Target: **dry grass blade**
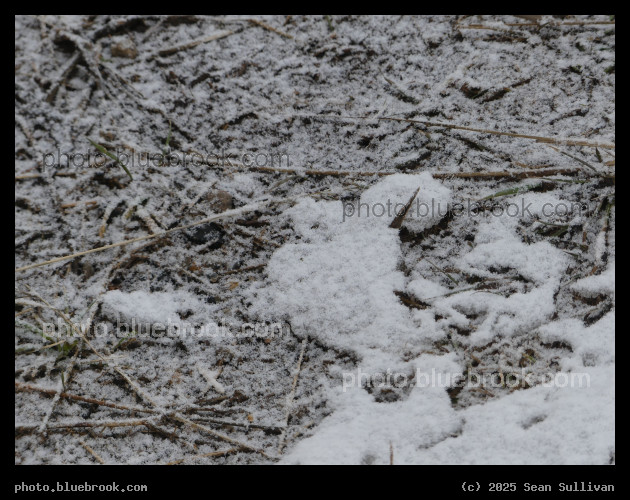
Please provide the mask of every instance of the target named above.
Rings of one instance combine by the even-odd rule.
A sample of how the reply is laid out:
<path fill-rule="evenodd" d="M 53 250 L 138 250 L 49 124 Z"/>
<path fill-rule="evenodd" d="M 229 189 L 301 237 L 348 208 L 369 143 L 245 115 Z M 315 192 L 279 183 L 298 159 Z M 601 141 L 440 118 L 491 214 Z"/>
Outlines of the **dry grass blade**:
<path fill-rule="evenodd" d="M 228 36 L 234 34 L 234 31 L 226 31 L 206 37 L 181 45 L 158 51 L 157 54 L 150 55 L 148 59 L 155 57 L 155 55 L 162 56 L 162 57 L 171 55 L 188 49 L 193 48 L 201 44 L 207 43 L 211 41 L 217 40 Z"/>
<path fill-rule="evenodd" d="M 436 179 L 448 179 L 452 178 L 471 179 L 497 179 L 507 177 L 518 179 L 533 177 L 543 177 L 555 175 L 577 175 L 582 170 L 571 168 L 556 168 L 555 169 L 537 170 L 512 172 L 506 171 L 480 172 L 463 172 L 449 173 L 435 172 L 430 174 Z M 361 171 L 310 170 L 291 169 L 275 167 L 247 167 L 251 170 L 269 173 L 281 173 L 296 174 L 308 176 L 333 176 L 344 177 L 348 176 L 367 177 L 380 177 L 394 175 L 400 172 L 384 171 L 369 172 Z"/>
<path fill-rule="evenodd" d="M 129 406 L 105 401 L 93 398 L 63 392 L 58 395 L 62 399 L 92 404 L 105 407 L 133 412 L 146 413 L 157 413 L 156 410 L 146 408 Z M 15 382 L 15 390 L 19 392 L 35 392 L 54 397 L 57 391 L 50 389 L 41 388 L 30 384 Z"/>
<path fill-rule="evenodd" d="M 103 458 L 98 455 L 84 440 L 80 439 L 79 438 L 79 442 L 95 459 L 98 462 L 102 465 L 105 465 L 106 463 Z"/>
<path fill-rule="evenodd" d="M 391 223 L 389 227 L 399 229 L 403 223 L 404 219 L 410 208 L 418 193 L 420 188 L 418 187 L 403 209 L 396 216 Z"/>
<path fill-rule="evenodd" d="M 582 170 L 570 168 L 557 168 L 555 169 L 538 170 L 511 172 L 507 171 L 485 172 L 468 172 L 449 174 L 434 174 L 433 178 L 443 179 L 454 178 L 479 180 L 486 179 L 499 179 L 503 178 L 516 179 L 522 179 L 540 177 L 547 177 L 555 175 L 578 175 Z"/>
<path fill-rule="evenodd" d="M 249 22 L 255 25 L 257 25 L 267 30 L 275 33 L 281 36 L 290 39 L 295 38 L 291 35 L 281 31 L 263 22 L 256 19 L 249 19 Z"/>
<path fill-rule="evenodd" d="M 124 427 L 147 426 L 151 425 L 149 421 L 145 419 L 135 419 L 131 420 L 121 420 L 103 421 L 95 420 L 97 421 L 77 422 L 66 423 L 64 422 L 52 424 L 48 427 L 51 429 L 84 428 L 96 428 L 100 427 L 109 428 Z"/>
<path fill-rule="evenodd" d="M 61 209 L 67 209 L 75 207 L 79 205 L 85 205 L 93 207 L 97 205 L 99 201 L 93 200 L 88 200 L 86 201 L 80 201 L 62 204 L 60 206 Z"/>
<path fill-rule="evenodd" d="M 395 121 L 409 123 L 417 123 L 432 127 L 441 127 L 451 129 L 468 131 L 472 132 L 533 140 L 543 143 L 562 145 L 596 147 L 607 149 L 615 149 L 615 144 L 603 142 L 587 141 L 582 139 L 564 138 L 557 138 L 516 133 L 508 132 L 503 132 L 495 130 L 483 129 L 444 123 L 413 119 L 409 119 L 390 117 L 379 117 L 378 120 L 389 121 Z"/>
<path fill-rule="evenodd" d="M 615 25 L 615 21 L 560 21 L 562 22 L 540 23 L 536 22 L 522 23 L 502 23 L 507 27 L 525 28 L 526 27 L 542 28 L 546 26 L 587 26 L 610 25 Z M 467 25 L 457 25 L 456 29 L 466 29 L 489 30 L 504 30 L 506 29 L 499 26 L 493 26 L 478 24 L 471 24 Z"/>
<path fill-rule="evenodd" d="M 585 161 L 577 157 L 566 152 L 562 151 L 554 146 L 548 145 L 548 147 L 549 147 L 555 151 L 560 153 L 576 161 L 590 169 L 592 171 L 598 174 L 598 170 L 594 167 Z"/>
<path fill-rule="evenodd" d="M 259 429 L 276 433 L 282 432 L 285 428 L 285 427 L 251 423 L 252 422 L 242 423 L 217 419 L 212 417 L 201 416 L 200 413 L 207 411 L 214 411 L 214 409 L 200 408 L 187 408 L 181 413 L 190 414 L 197 414 L 195 421 L 199 421 L 227 427 L 238 427 L 246 429 Z"/>
<path fill-rule="evenodd" d="M 65 82 L 68 76 L 72 73 L 82 57 L 81 53 L 78 53 L 68 62 L 55 83 L 47 95 L 46 102 L 51 103 L 54 101 L 60 88 Z"/>
<path fill-rule="evenodd" d="M 30 179 L 41 178 L 42 176 L 42 174 L 23 174 L 19 175 L 16 175 L 15 178 L 16 182 L 18 180 L 26 180 Z"/>

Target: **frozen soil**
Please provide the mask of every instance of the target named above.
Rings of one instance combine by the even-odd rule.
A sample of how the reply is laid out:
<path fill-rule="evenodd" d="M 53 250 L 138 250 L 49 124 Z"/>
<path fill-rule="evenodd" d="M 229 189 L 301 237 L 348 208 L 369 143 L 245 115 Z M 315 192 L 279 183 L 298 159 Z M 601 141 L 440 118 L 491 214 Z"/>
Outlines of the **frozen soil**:
<path fill-rule="evenodd" d="M 155 233 L 154 238 L 16 272 L 15 398 L 15 463 L 23 464 L 463 463 L 614 463 L 615 26 L 610 16 L 519 17 L 201 16 L 17 16 L 15 20 L 15 256 L 17 268 Z M 171 321 L 241 331 L 248 325 L 280 326 L 281 334 L 201 338 L 97 335 L 134 320 L 155 326 Z M 357 217 L 359 205 L 411 201 L 461 203 L 488 199 L 484 209 L 468 214 L 406 215 L 400 228 L 389 227 L 394 217 Z M 465 384 L 467 374 L 481 375 L 587 373 L 592 382 L 589 388 L 545 387 L 542 383 Z M 90 140 L 118 156 L 174 153 L 169 162 L 128 165 L 132 180 L 116 161 L 67 163 L 60 154 L 96 154 Z M 358 370 L 409 374 L 405 385 L 341 387 Z M 446 387 L 414 388 L 416 370 L 462 374 Z M 510 203 L 530 208 L 516 217 L 494 216 Z M 186 229 L 158 234 L 214 215 L 226 216 Z M 544 213 L 543 204 L 574 207 L 570 212 Z M 69 341 L 61 333 L 68 324 L 82 333 Z M 200 163 L 182 162 L 196 153 L 206 159 Z"/>

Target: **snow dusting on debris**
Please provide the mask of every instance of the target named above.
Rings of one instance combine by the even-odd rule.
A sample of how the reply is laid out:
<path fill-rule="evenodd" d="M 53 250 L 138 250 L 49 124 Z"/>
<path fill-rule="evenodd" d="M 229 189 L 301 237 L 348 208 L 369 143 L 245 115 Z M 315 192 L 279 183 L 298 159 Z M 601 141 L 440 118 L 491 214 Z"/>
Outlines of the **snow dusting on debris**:
<path fill-rule="evenodd" d="M 615 25 L 611 16 L 535 16 L 534 21 L 511 16 L 48 16 L 15 17 L 15 464 L 611 464 L 615 462 Z"/>

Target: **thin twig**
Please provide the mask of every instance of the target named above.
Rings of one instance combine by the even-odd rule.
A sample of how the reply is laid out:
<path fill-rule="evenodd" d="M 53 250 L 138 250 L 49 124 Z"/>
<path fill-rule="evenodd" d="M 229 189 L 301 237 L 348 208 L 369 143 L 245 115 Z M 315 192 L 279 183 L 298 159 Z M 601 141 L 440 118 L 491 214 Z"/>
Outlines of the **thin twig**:
<path fill-rule="evenodd" d="M 311 118 L 349 120 L 366 120 L 391 121 L 407 123 L 416 123 L 431 127 L 440 127 L 450 129 L 461 130 L 479 133 L 534 140 L 538 142 L 563 145 L 595 147 L 606 149 L 615 149 L 615 144 L 605 142 L 587 141 L 582 139 L 566 138 L 557 138 L 508 132 L 486 129 L 482 129 L 446 123 L 435 122 L 424 120 L 390 117 L 371 117 L 348 116 L 326 115 L 307 115 Z"/>
<path fill-rule="evenodd" d="M 291 390 L 286 400 L 285 415 L 285 425 L 284 430 L 280 437 L 278 451 L 280 455 L 286 445 L 286 429 L 287 429 L 296 389 L 299 375 L 301 371 L 301 367 L 308 339 L 304 338 L 302 341 L 301 351 L 299 356 L 295 374 L 293 378 Z"/>
<path fill-rule="evenodd" d="M 132 419 L 128 420 L 112 420 L 69 422 L 61 422 L 48 425 L 47 429 L 48 431 L 70 429 L 79 429 L 83 428 L 90 429 L 101 427 L 108 428 L 126 427 L 143 426 L 150 427 L 151 423 L 146 419 Z M 15 426 L 15 432 L 28 432 L 39 431 L 40 425 L 38 424 L 23 424 Z"/>
<path fill-rule="evenodd" d="M 52 424 L 48 427 L 52 429 L 79 428 L 94 428 L 103 427 L 107 428 L 126 427 L 145 426 L 149 427 L 150 423 L 145 419 L 133 419 L 129 420 L 94 421 L 82 422 L 71 422 L 66 423 L 64 422 Z"/>
<path fill-rule="evenodd" d="M 106 463 L 86 442 L 85 444 L 85 440 L 79 439 L 79 443 L 98 461 L 101 465 L 105 465 Z"/>
<path fill-rule="evenodd" d="M 233 448 L 202 454 L 186 457 L 166 463 L 165 465 L 177 465 L 186 461 L 200 458 L 215 457 L 224 456 L 236 452 L 240 451 L 240 448 L 236 447 Z"/>
<path fill-rule="evenodd" d="M 65 82 L 67 78 L 72 72 L 76 66 L 83 56 L 79 51 L 69 62 L 61 72 L 55 84 L 53 85 L 46 98 L 46 102 L 53 103 L 60 88 Z"/>
<path fill-rule="evenodd" d="M 167 416 L 172 419 L 188 425 L 196 429 L 204 432 L 216 438 L 237 446 L 242 449 L 257 453 L 267 458 L 273 459 L 262 450 L 245 443 L 240 442 L 223 434 L 217 432 L 203 425 L 199 424 L 176 413 Z"/>
<path fill-rule="evenodd" d="M 88 250 L 65 256 L 59 257 L 46 261 L 21 267 L 15 269 L 15 273 L 75 258 L 81 256 L 131 244 L 137 242 L 160 237 L 182 230 L 188 229 L 208 222 L 256 210 L 261 207 L 261 202 L 246 205 L 239 208 L 226 211 L 220 214 L 216 214 L 192 223 L 167 230 L 157 233 L 147 235 Z"/>
<path fill-rule="evenodd" d="M 497 179 L 507 177 L 517 179 L 521 179 L 525 178 L 558 175 L 575 175 L 581 172 L 581 169 L 570 168 L 554 168 L 556 169 L 521 171 L 463 172 L 450 173 L 434 172 L 430 173 L 434 179 L 450 179 L 454 178 L 467 179 Z M 362 171 L 311 170 L 290 169 L 275 167 L 246 167 L 251 170 L 269 173 L 279 173 L 298 174 L 308 176 L 336 176 L 343 177 L 348 176 L 371 177 L 380 177 L 398 174 L 401 172 L 383 171 L 368 172 Z"/>
<path fill-rule="evenodd" d="M 59 398 L 64 399 L 92 404 L 105 407 L 133 412 L 151 413 L 153 414 L 158 412 L 153 409 L 138 407 L 127 406 L 121 404 L 108 402 L 103 400 L 63 392 L 59 394 Z M 19 392 L 36 392 L 54 397 L 58 391 L 51 389 L 47 389 L 24 383 L 15 382 L 15 390 Z"/>
<path fill-rule="evenodd" d="M 257 25 L 267 30 L 275 33 L 281 36 L 290 39 L 291 39 L 295 38 L 291 35 L 281 31 L 256 19 L 249 19 L 249 22 L 253 24 Z"/>
<path fill-rule="evenodd" d="M 235 427 L 239 427 L 249 429 L 257 429 L 274 432 L 278 433 L 284 431 L 286 427 L 264 425 L 260 424 L 250 423 L 240 423 L 229 421 L 222 420 L 211 417 L 203 417 L 198 415 L 196 420 L 202 420 L 205 422 L 214 424 L 222 426 Z M 195 413 L 195 408 L 187 409 L 186 413 Z M 197 414 L 199 411 L 197 409 Z"/>
<path fill-rule="evenodd" d="M 59 384 L 61 387 L 55 391 L 51 404 L 38 429 L 38 433 L 45 433 L 49 420 L 52 415 L 57 404 L 60 399 L 60 395 L 65 388 L 65 384 L 69 382 L 75 367 L 75 362 L 80 350 L 78 346 L 65 372 L 62 372 L 62 378 Z"/>
<path fill-rule="evenodd" d="M 162 57 L 171 55 L 181 51 L 187 50 L 208 42 L 226 37 L 235 33 L 234 31 L 227 31 L 216 34 L 189 42 L 189 43 L 173 47 L 166 49 L 160 50 L 153 54 L 149 55 L 147 59 L 153 58 L 157 55 Z"/>

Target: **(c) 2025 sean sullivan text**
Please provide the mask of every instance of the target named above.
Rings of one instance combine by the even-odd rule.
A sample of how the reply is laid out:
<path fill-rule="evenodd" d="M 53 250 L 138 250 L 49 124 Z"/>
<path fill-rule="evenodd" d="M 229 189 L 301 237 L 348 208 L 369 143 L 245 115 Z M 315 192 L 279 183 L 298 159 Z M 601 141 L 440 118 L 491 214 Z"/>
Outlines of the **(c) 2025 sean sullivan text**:
<path fill-rule="evenodd" d="M 597 484 L 589 482 L 574 482 L 568 483 L 560 482 L 554 485 L 550 484 L 538 484 L 526 482 L 521 484 L 514 482 L 498 482 L 494 483 L 488 483 L 487 492 L 515 492 L 519 491 L 530 492 L 550 492 L 554 491 L 561 492 L 614 492 L 615 488 L 613 484 Z M 464 482 L 461 489 L 465 492 L 479 492 L 482 485 L 478 482 Z"/>

